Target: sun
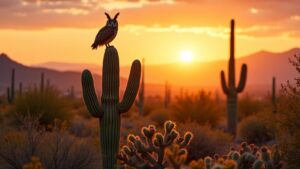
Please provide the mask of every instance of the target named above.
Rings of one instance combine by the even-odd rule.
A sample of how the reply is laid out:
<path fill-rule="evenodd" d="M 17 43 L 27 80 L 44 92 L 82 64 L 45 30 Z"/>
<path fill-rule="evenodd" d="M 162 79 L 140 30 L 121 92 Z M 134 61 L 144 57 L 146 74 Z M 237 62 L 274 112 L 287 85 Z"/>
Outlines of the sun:
<path fill-rule="evenodd" d="M 183 51 L 181 51 L 180 56 L 180 61 L 184 63 L 191 63 L 193 61 L 194 57 L 193 53 L 191 51 L 185 50 Z"/>

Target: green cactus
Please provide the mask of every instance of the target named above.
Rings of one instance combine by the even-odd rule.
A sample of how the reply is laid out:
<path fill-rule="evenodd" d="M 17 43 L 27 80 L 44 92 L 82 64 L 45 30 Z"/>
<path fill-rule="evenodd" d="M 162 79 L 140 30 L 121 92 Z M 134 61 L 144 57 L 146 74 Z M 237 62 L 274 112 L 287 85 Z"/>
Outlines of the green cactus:
<path fill-rule="evenodd" d="M 237 163 L 238 165 L 238 169 L 250 169 L 253 163 L 255 162 L 256 158 L 254 155 L 248 152 L 244 152 L 243 155 L 242 153 Z"/>
<path fill-rule="evenodd" d="M 211 169 L 213 165 L 213 159 L 210 157 L 208 156 L 204 158 L 204 161 L 205 169 Z"/>
<path fill-rule="evenodd" d="M 143 127 L 141 131 L 145 140 L 138 136 L 130 134 L 128 137 L 128 144 L 122 148 L 121 152 L 118 155 L 118 159 L 122 161 L 122 163 L 135 168 L 142 169 L 147 169 L 151 168 L 156 169 L 163 169 L 170 165 L 177 169 L 184 163 L 187 157 L 187 152 L 186 147 L 190 142 L 193 136 L 191 132 L 186 132 L 182 138 L 176 129 L 175 123 L 171 121 L 166 121 L 164 125 L 164 134 L 157 132 L 155 126 L 151 125 L 147 127 Z"/>
<path fill-rule="evenodd" d="M 213 159 L 208 156 L 203 159 L 199 159 L 196 161 L 192 161 L 189 165 L 191 169 L 213 169 L 217 168 L 226 169 L 283 169 L 283 164 L 281 160 L 281 155 L 278 146 L 274 146 L 273 153 L 270 157 L 270 150 L 265 146 L 259 147 L 253 144 L 248 145 L 248 143 L 242 142 L 239 147 L 241 154 L 233 147 L 231 149 L 229 153 L 225 156 L 215 155 Z"/>
<path fill-rule="evenodd" d="M 276 79 L 274 76 L 272 79 L 272 101 L 273 109 L 273 113 L 276 113 L 277 108 L 276 103 Z"/>
<path fill-rule="evenodd" d="M 247 68 L 246 64 L 243 64 L 242 66 L 239 84 L 236 87 L 235 78 L 235 60 L 234 55 L 235 57 L 234 50 L 234 20 L 231 20 L 231 25 L 230 46 L 230 54 L 229 65 L 228 80 L 228 84 L 226 83 L 224 71 L 221 71 L 221 84 L 223 92 L 227 95 L 227 105 L 228 125 L 228 130 L 231 134 L 235 136 L 236 135 L 237 119 L 237 94 L 243 91 L 245 87 L 247 75 Z"/>
<path fill-rule="evenodd" d="M 258 159 L 256 160 L 255 161 L 253 164 L 252 168 L 255 169 L 262 169 L 264 166 L 264 162 L 261 160 Z"/>
<path fill-rule="evenodd" d="M 263 146 L 261 149 L 261 156 L 264 163 L 266 169 L 273 169 L 273 164 L 271 160 L 271 156 L 269 151 L 267 147 Z"/>
<path fill-rule="evenodd" d="M 274 169 L 281 169 L 282 167 L 282 161 L 281 163 L 282 158 L 281 151 L 280 153 L 279 146 L 277 145 L 275 145 L 273 151 L 272 157 L 272 161 L 274 166 Z"/>
<path fill-rule="evenodd" d="M 140 115 L 144 115 L 144 105 L 145 86 L 144 79 L 145 81 L 145 60 L 143 57 L 142 62 L 142 77 L 139 91 L 138 96 L 138 100 L 135 101 L 135 105 L 136 105 L 140 114 Z"/>
<path fill-rule="evenodd" d="M 187 159 L 187 157 L 188 153 L 186 149 L 180 147 L 180 146 L 176 144 L 167 148 L 165 153 L 166 157 L 169 162 L 173 167 L 173 169 L 180 169 L 182 165 L 184 165 Z"/>
<path fill-rule="evenodd" d="M 40 84 L 40 90 L 42 94 L 44 91 L 44 87 L 45 89 L 44 84 L 45 84 L 44 81 L 45 77 L 44 79 L 44 74 L 42 71 L 41 76 L 41 77 L 40 81 L 41 79 Z"/>
<path fill-rule="evenodd" d="M 106 169 L 113 169 L 117 168 L 117 161 L 116 156 L 118 152 L 119 147 L 120 129 L 120 122 L 121 124 L 120 114 L 128 111 L 132 105 L 134 101 L 138 91 L 140 79 L 141 71 L 141 65 L 139 61 L 135 60 L 132 64 L 131 70 L 126 90 L 122 101 L 119 103 L 119 87 L 120 83 L 119 80 L 120 76 L 119 67 L 119 58 L 117 50 L 112 46 L 106 48 L 104 56 L 103 64 L 102 83 L 102 91 L 101 104 L 99 104 L 95 91 L 92 75 L 89 70 L 84 70 L 82 74 L 82 79 L 83 97 L 86 105 L 88 109 L 92 116 L 99 118 L 100 128 L 100 137 L 102 154 L 103 168 Z"/>
<path fill-rule="evenodd" d="M 169 107 L 171 100 L 171 87 L 168 83 L 167 81 L 165 84 L 165 90 L 164 103 L 164 107 L 167 108 Z"/>
<path fill-rule="evenodd" d="M 11 77 L 11 85 L 10 89 L 8 86 L 7 91 L 7 99 L 10 104 L 12 104 L 15 98 L 15 70 L 13 67 Z"/>

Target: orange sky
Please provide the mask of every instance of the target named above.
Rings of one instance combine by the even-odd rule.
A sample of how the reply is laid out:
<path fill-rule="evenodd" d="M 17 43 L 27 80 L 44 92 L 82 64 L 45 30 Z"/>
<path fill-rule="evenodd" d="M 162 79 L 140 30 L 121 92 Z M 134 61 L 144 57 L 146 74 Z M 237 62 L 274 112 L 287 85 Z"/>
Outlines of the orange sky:
<path fill-rule="evenodd" d="M 120 11 L 119 22 L 119 33 L 113 44 L 118 48 L 122 65 L 127 65 L 135 58 L 146 57 L 147 63 L 156 64 L 178 62 L 182 51 L 191 51 L 197 61 L 205 61 L 228 58 L 228 42 L 229 22 L 231 18 L 235 18 L 237 27 L 236 52 L 238 56 L 243 56 L 259 50 L 283 51 L 300 45 L 300 6 L 298 0 L 221 0 L 176 0 L 0 0 L 0 52 L 5 52 L 14 59 L 25 64 L 35 64 L 49 61 L 79 63 L 97 63 L 102 62 L 103 47 L 96 51 L 92 51 L 90 47 L 99 28 L 105 24 L 106 18 L 103 13 L 107 11 L 112 14 Z"/>

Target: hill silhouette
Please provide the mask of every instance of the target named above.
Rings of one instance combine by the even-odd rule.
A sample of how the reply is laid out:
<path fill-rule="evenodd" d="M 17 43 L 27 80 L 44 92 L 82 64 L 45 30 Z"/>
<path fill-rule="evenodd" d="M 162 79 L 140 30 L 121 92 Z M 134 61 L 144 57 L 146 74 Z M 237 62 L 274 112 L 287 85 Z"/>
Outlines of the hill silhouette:
<path fill-rule="evenodd" d="M 228 64 L 227 60 L 220 60 L 222 61 L 200 62 L 189 64 L 176 63 L 161 65 L 146 65 L 146 83 L 148 83 L 149 90 L 154 91 L 158 90 L 163 91 L 162 86 L 166 81 L 177 87 L 178 91 L 180 87 L 187 88 L 194 90 L 202 88 L 208 89 L 215 88 L 221 92 L 220 83 L 220 70 L 228 71 Z M 297 76 L 297 73 L 289 62 L 289 58 L 291 58 L 295 55 L 300 53 L 300 48 L 294 48 L 287 51 L 277 53 L 265 51 L 260 51 L 247 56 L 236 59 L 236 76 L 239 77 L 241 67 L 242 63 L 246 63 L 248 66 L 248 76 L 246 88 L 246 92 L 261 91 L 270 90 L 272 76 L 276 77 L 278 89 L 280 84 L 292 79 Z M 99 65 L 87 64 L 75 64 L 57 63 L 51 62 L 53 63 L 46 63 L 34 66 L 41 66 L 61 70 L 67 70 L 79 71 L 86 67 L 87 67 L 97 73 L 101 72 Z M 121 69 L 121 76 L 126 77 L 130 71 L 130 67 L 124 65 Z M 152 85 L 154 84 L 161 84 L 159 85 Z"/>
<path fill-rule="evenodd" d="M 49 80 L 50 84 L 56 86 L 60 90 L 65 92 L 73 86 L 77 91 L 81 90 L 81 73 L 74 71 L 59 71 L 46 68 L 35 67 L 31 67 L 23 65 L 11 59 L 5 54 L 1 53 L 0 56 L 0 90 L 3 95 L 6 91 L 6 88 L 10 85 L 11 75 L 11 71 L 14 67 L 15 71 L 15 85 L 16 91 L 20 82 L 22 82 L 24 89 L 35 86 L 39 87 L 41 79 L 41 73 L 43 72 L 45 75 L 45 81 Z M 101 76 L 97 75 L 94 75 L 95 82 L 97 87 L 101 88 Z"/>
<path fill-rule="evenodd" d="M 146 90 L 148 94 L 156 95 L 157 94 L 162 94 L 164 90 L 164 83 L 167 81 L 172 84 L 173 94 L 179 92 L 182 87 L 191 91 L 195 91 L 201 89 L 201 88 L 221 91 L 220 84 L 220 71 L 223 70 L 227 73 L 228 65 L 227 60 L 220 60 L 222 61 L 200 62 L 189 64 L 180 64 L 176 63 L 160 65 L 146 65 Z M 40 84 L 40 74 L 44 71 L 46 80 L 50 80 L 50 83 L 56 86 L 63 91 L 67 91 L 73 85 L 78 93 L 81 91 L 81 71 L 86 68 L 90 69 L 94 75 L 96 88 L 100 91 L 101 89 L 101 69 L 100 65 L 92 64 L 76 64 L 52 62 L 29 66 L 23 65 L 11 59 L 5 54 L 0 54 L 0 90 L 2 94 L 10 83 L 11 69 L 15 67 L 16 73 L 16 85 L 22 81 L 24 88 Z M 272 76 L 276 77 L 278 85 L 292 79 L 297 76 L 297 73 L 289 62 L 289 58 L 291 58 L 295 55 L 300 53 L 300 48 L 294 48 L 284 52 L 276 53 L 266 51 L 262 51 L 237 59 L 236 60 L 236 76 L 239 76 L 241 64 L 245 62 L 248 66 L 248 76 L 246 88 L 246 92 L 265 92 L 270 90 Z M 130 66 L 121 66 L 121 82 L 120 91 L 124 90 L 127 82 L 126 78 L 127 78 L 130 70 Z"/>

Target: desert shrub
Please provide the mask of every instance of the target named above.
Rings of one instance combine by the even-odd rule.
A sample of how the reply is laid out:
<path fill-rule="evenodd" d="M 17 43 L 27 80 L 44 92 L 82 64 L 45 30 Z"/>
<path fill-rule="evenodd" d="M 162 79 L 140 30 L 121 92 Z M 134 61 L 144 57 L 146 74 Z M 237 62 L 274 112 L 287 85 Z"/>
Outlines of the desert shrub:
<path fill-rule="evenodd" d="M 283 152 L 284 160 L 286 168 L 295 169 L 299 168 L 300 164 L 300 159 L 299 161 L 300 153 L 300 111 L 299 113 L 300 107 L 300 76 L 296 77 L 294 82 L 289 82 L 283 86 L 282 95 L 281 99 L 279 100 L 278 109 L 278 120 L 279 124 L 278 126 L 279 130 L 279 134 L 278 134 L 280 146 Z M 292 59 L 290 61 L 300 75 L 300 54 Z"/>
<path fill-rule="evenodd" d="M 67 97 L 66 100 L 67 98 L 68 103 L 70 103 L 71 114 L 76 115 L 78 115 L 85 118 L 92 118 L 91 114 L 89 112 L 86 107 L 84 102 L 82 98 L 71 98 Z"/>
<path fill-rule="evenodd" d="M 163 109 L 157 109 L 149 113 L 151 114 L 148 115 L 149 119 L 150 119 L 157 124 L 154 124 L 160 127 L 162 127 L 164 124 L 164 122 L 170 120 L 170 114 L 171 114 L 170 110 L 162 108 Z"/>
<path fill-rule="evenodd" d="M 193 94 L 185 93 L 176 97 L 174 104 L 172 106 L 173 114 L 175 121 L 182 122 L 180 123 L 189 122 L 196 122 L 200 124 L 204 124 L 208 123 L 213 126 L 215 126 L 220 118 L 220 109 L 214 100 L 211 96 L 211 93 L 210 93 L 203 90 L 196 94 Z"/>
<path fill-rule="evenodd" d="M 75 115 L 71 121 L 70 120 L 69 129 L 70 133 L 76 136 L 77 137 L 98 137 L 99 133 L 99 120 L 96 118 L 92 118 L 88 119 L 84 118 L 81 116 Z"/>
<path fill-rule="evenodd" d="M 147 96 L 145 101 L 144 104 L 144 116 L 146 116 L 150 114 L 152 112 L 158 109 L 162 109 L 163 107 L 162 103 L 163 101 L 161 97 L 159 96 Z"/>
<path fill-rule="evenodd" d="M 14 106 L 12 110 L 14 114 L 14 117 L 17 122 L 21 122 L 19 120 L 29 115 L 32 117 L 40 119 L 40 123 L 44 124 L 48 124 L 52 122 L 53 122 L 54 119 L 60 119 L 65 120 L 69 118 L 70 114 L 69 115 L 70 107 L 70 106 L 65 98 L 62 97 L 59 93 L 59 91 L 52 87 L 48 87 L 42 92 L 39 90 L 35 89 L 31 89 L 27 91 L 28 92 L 22 94 L 22 96 L 16 98 Z"/>
<path fill-rule="evenodd" d="M 194 134 L 194 136 L 188 148 L 189 156 L 188 154 L 188 159 L 190 160 L 194 160 L 199 158 L 203 158 L 206 156 L 211 156 L 217 153 L 220 154 L 225 153 L 230 147 L 230 145 L 232 141 L 232 136 L 220 130 L 214 129 L 213 129 L 208 125 L 200 126 L 199 124 L 195 123 L 187 123 L 183 124 L 179 124 L 179 130 L 184 131 L 188 130 Z"/>
<path fill-rule="evenodd" d="M 275 128 L 271 128 L 263 117 L 258 115 L 252 115 L 245 118 L 239 123 L 238 128 L 238 137 L 244 141 L 251 143 L 259 144 L 267 142 L 275 138 Z M 269 118 L 271 116 L 270 114 Z"/>
<path fill-rule="evenodd" d="M 0 155 L 1 167 L 7 169 L 21 169 L 23 166 L 32 162 L 32 157 L 38 157 L 44 169 L 96 169 L 99 165 L 99 158 L 97 150 L 92 143 L 92 140 L 75 137 L 69 134 L 68 130 L 66 130 L 65 123 L 57 121 L 54 124 L 51 132 L 46 132 L 44 128 L 37 123 L 39 122 L 30 118 L 26 118 L 23 123 L 23 127 L 17 130 L 8 131 L 0 136 Z"/>
<path fill-rule="evenodd" d="M 238 104 L 238 119 L 241 120 L 244 118 L 249 116 L 253 114 L 261 112 L 263 110 L 264 106 L 262 102 L 263 101 L 257 100 L 255 99 L 250 97 L 249 95 L 245 95 L 245 96 L 240 98 Z"/>
<path fill-rule="evenodd" d="M 146 117 L 145 117 L 138 115 L 135 111 L 135 113 L 128 117 L 127 116 L 123 117 L 122 116 L 121 129 L 122 129 L 120 132 L 120 141 L 121 145 L 124 144 L 126 144 L 127 136 L 130 134 L 136 134 L 140 133 L 140 130 L 143 126 L 153 124 L 153 122 L 149 119 Z"/>

